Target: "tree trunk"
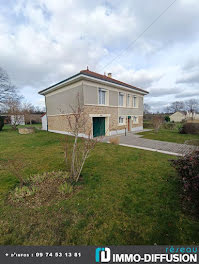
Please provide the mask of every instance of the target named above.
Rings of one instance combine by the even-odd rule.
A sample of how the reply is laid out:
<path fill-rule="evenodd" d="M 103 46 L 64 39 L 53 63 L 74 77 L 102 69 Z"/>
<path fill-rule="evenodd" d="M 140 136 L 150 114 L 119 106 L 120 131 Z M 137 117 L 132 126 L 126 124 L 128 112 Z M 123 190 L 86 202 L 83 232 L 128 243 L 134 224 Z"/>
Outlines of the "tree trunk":
<path fill-rule="evenodd" d="M 75 174 L 75 161 L 76 149 L 78 137 L 77 133 L 75 136 L 75 141 L 73 147 L 72 157 L 71 168 L 71 175 L 74 180 Z"/>

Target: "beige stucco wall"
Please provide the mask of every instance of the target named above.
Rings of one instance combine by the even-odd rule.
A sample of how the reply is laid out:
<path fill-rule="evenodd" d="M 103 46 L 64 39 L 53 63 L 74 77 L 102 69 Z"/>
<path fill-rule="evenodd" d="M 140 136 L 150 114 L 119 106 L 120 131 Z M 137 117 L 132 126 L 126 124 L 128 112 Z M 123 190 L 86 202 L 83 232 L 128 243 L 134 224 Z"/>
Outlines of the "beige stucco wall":
<path fill-rule="evenodd" d="M 116 91 L 110 90 L 109 93 L 109 105 L 114 106 L 118 106 L 118 92 Z"/>
<path fill-rule="evenodd" d="M 84 100 L 84 104 L 98 104 L 98 87 L 94 86 L 86 85 L 88 84 L 83 84 Z"/>
<path fill-rule="evenodd" d="M 71 106 L 76 106 L 79 98 L 81 106 L 82 104 L 83 106 L 83 87 L 81 84 L 77 86 L 67 87 L 67 89 L 65 90 L 63 89 L 59 91 L 59 90 L 55 93 L 56 92 L 47 94 L 46 97 L 46 102 L 47 114 L 48 116 L 53 115 L 68 113 L 71 113 L 72 111 Z"/>
<path fill-rule="evenodd" d="M 170 121 L 176 122 L 180 122 L 187 117 L 184 116 L 186 115 L 181 114 L 183 113 L 177 112 L 173 114 L 170 116 Z"/>

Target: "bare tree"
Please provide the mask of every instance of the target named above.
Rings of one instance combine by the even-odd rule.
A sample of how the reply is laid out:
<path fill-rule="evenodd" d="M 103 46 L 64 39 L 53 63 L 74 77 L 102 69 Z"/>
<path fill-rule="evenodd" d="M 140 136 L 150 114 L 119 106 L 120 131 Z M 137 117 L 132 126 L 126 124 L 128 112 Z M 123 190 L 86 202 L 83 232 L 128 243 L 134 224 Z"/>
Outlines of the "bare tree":
<path fill-rule="evenodd" d="M 166 112 L 170 113 L 174 113 L 178 111 L 184 111 L 185 109 L 185 103 L 182 101 L 176 101 L 172 103 L 166 108 Z"/>
<path fill-rule="evenodd" d="M 162 116 L 158 115 L 154 115 L 152 122 L 155 132 L 158 133 L 160 128 L 161 128 L 162 125 L 164 121 Z"/>
<path fill-rule="evenodd" d="M 11 82 L 8 75 L 5 70 L 3 70 L 0 66 L 0 106 L 2 106 L 11 98 L 19 99 L 19 96 L 17 92 L 17 89 Z"/>
<path fill-rule="evenodd" d="M 185 103 L 186 107 L 186 110 L 192 114 L 192 120 L 194 117 L 194 113 L 196 113 L 198 111 L 199 107 L 199 101 L 195 99 L 189 99 L 191 100 L 187 100 Z"/>
<path fill-rule="evenodd" d="M 6 110 L 9 116 L 10 114 L 11 118 L 11 124 L 13 129 L 16 130 L 18 125 L 22 122 L 24 118 L 23 114 L 21 110 L 21 104 L 20 99 L 9 98 L 5 103 L 6 105 Z"/>
<path fill-rule="evenodd" d="M 146 104 L 144 104 L 144 114 L 149 114 L 150 113 L 150 109 L 151 109 L 150 105 Z"/>
<path fill-rule="evenodd" d="M 68 168 L 69 165 L 70 171 L 70 176 L 71 180 L 76 182 L 78 181 L 85 162 L 89 155 L 91 151 L 95 147 L 96 143 L 100 141 L 102 138 L 92 139 L 92 131 L 89 125 L 88 118 L 84 112 L 84 108 L 81 104 L 79 94 L 77 97 L 77 104 L 75 107 L 71 106 L 72 112 L 71 114 L 65 114 L 65 120 L 69 128 L 71 135 L 75 137 L 72 146 L 67 137 L 65 138 L 64 145 L 65 161 Z M 79 138 L 83 134 L 88 136 Z"/>
<path fill-rule="evenodd" d="M 22 108 L 22 112 L 24 116 L 26 124 L 27 123 L 32 124 L 32 120 L 31 116 L 33 112 L 34 113 L 35 108 L 34 107 L 31 103 L 25 102 L 27 103 L 23 103 Z"/>

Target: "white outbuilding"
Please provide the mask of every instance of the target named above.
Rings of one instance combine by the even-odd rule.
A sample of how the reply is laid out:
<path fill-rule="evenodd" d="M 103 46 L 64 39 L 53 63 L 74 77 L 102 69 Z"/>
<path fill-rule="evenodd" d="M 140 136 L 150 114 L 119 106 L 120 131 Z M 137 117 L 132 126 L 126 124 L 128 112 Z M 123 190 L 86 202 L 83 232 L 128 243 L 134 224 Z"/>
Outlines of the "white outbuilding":
<path fill-rule="evenodd" d="M 46 113 L 41 117 L 42 121 L 42 130 L 46 130 L 47 132 L 47 117 Z"/>

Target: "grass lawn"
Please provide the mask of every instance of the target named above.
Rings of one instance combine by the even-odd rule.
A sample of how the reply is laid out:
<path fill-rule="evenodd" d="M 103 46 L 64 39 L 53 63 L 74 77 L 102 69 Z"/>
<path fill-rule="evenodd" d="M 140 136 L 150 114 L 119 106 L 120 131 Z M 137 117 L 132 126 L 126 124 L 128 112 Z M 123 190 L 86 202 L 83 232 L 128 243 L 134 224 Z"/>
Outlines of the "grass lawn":
<path fill-rule="evenodd" d="M 180 185 L 175 171 L 170 165 L 168 159 L 174 158 L 167 155 L 103 143 L 99 143 L 87 161 L 82 172 L 81 188 L 70 197 L 46 206 L 30 208 L 13 206 L 9 203 L 7 198 L 9 194 L 18 183 L 17 179 L 9 170 L 7 166 L 1 167 L 0 174 L 0 244 L 9 245 L 98 245 L 102 244 L 117 245 L 160 244 L 199 244 L 199 222 L 182 212 L 180 197 Z M 0 132 L 0 161 L 5 161 L 13 158 L 22 161 L 24 166 L 22 173 L 25 177 L 30 174 L 60 170 L 64 170 L 63 150 L 59 140 L 64 136 L 41 131 L 31 135 L 21 135 L 5 126 L 4 131 Z"/>
<path fill-rule="evenodd" d="M 186 141 L 190 140 L 194 140 L 193 142 L 194 144 L 194 141 L 197 142 L 199 141 L 199 135 L 183 134 L 178 133 L 178 130 L 176 129 L 172 130 L 166 129 L 160 129 L 158 133 L 157 134 L 154 130 L 152 131 L 142 132 L 138 134 L 143 135 L 143 139 L 144 138 L 156 140 L 172 142 L 184 144 Z"/>

